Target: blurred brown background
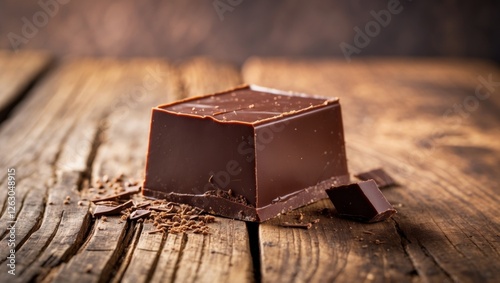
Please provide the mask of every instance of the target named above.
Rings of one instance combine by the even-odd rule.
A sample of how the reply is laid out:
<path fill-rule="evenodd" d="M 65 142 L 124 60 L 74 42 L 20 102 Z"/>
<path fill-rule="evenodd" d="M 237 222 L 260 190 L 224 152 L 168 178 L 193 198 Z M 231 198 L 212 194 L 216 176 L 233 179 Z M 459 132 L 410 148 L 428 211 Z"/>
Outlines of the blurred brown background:
<path fill-rule="evenodd" d="M 368 22 L 374 20 L 371 11 L 387 10 L 389 0 L 363 1 L 324 1 L 320 0 L 306 1 L 291 0 L 281 1 L 221 0 L 187 1 L 183 0 L 167 1 L 148 0 L 138 1 L 98 1 L 42 0 L 38 1 L 0 0 L 0 49 L 46 49 L 57 55 L 126 56 L 159 56 L 177 60 L 196 55 L 205 55 L 239 64 L 251 55 L 270 56 L 294 56 L 307 57 L 344 56 L 339 46 L 342 41 L 354 46 L 355 26 L 364 29 Z M 392 15 L 389 24 L 381 29 L 361 51 L 352 57 L 369 56 L 450 56 L 484 58 L 500 62 L 499 1 L 416 1 L 400 0 L 402 12 Z"/>

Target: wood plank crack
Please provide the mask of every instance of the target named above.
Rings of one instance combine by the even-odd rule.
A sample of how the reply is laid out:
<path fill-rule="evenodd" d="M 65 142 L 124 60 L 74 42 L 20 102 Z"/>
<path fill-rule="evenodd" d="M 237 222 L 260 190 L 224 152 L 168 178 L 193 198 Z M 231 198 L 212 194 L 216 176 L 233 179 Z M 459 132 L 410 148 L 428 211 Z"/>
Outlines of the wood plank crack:
<path fill-rule="evenodd" d="M 7 120 L 18 104 L 30 94 L 34 86 L 41 81 L 54 66 L 54 62 L 51 56 L 42 52 L 37 52 L 23 51 L 19 53 L 0 51 L 0 72 L 2 72 L 2 76 L 0 80 L 0 124 Z"/>
<path fill-rule="evenodd" d="M 415 276 L 419 276 L 419 272 L 412 258 L 409 253 L 407 245 L 413 243 L 408 238 L 406 234 L 400 226 L 396 219 L 393 217 L 391 219 L 394 224 L 394 227 L 396 231 L 400 238 L 402 248 L 406 257 L 407 257 L 409 262 L 411 262 L 413 269 L 407 274 L 413 277 Z"/>
<path fill-rule="evenodd" d="M 120 260 L 118 262 L 116 271 L 114 273 L 112 281 L 113 282 L 115 283 L 122 282 L 123 277 L 129 265 L 134 252 L 142 230 L 144 226 L 140 223 L 136 225 L 135 224 L 134 230 L 135 230 L 129 245 L 125 247 L 125 249 L 122 255 Z"/>
<path fill-rule="evenodd" d="M 417 241 L 417 243 L 419 247 L 422 251 L 424 255 L 430 259 L 431 259 L 434 264 L 449 280 L 453 282 L 458 282 L 453 277 L 439 262 L 429 251 L 420 241 Z"/>
<path fill-rule="evenodd" d="M 170 282 L 172 283 L 176 281 L 177 277 L 178 269 L 179 271 L 181 261 L 183 257 L 187 242 L 187 235 L 183 233 L 179 236 L 181 237 L 180 245 L 178 251 L 178 255 L 176 259 L 175 263 L 173 267 L 172 276 Z"/>

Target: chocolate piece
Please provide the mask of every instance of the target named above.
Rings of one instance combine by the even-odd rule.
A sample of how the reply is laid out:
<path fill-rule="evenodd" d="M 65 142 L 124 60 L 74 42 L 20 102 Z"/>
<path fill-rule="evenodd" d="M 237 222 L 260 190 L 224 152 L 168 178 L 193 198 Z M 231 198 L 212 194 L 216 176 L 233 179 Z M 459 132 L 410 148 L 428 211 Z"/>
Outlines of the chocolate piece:
<path fill-rule="evenodd" d="M 339 215 L 345 217 L 365 222 L 375 222 L 384 220 L 392 216 L 396 211 L 383 195 L 373 180 L 372 180 L 331 188 L 326 191 L 330 199 L 334 205 Z"/>
<path fill-rule="evenodd" d="M 346 184 L 349 179 L 346 158 L 340 105 L 337 98 L 325 98 L 295 94 L 254 86 L 244 86 L 229 91 L 193 98 L 153 108 L 145 179 L 143 191 L 144 195 L 192 205 L 220 215 L 250 221 L 263 221 L 285 212 L 327 197 L 324 190 L 333 185 Z"/>
<path fill-rule="evenodd" d="M 117 206 L 111 206 L 97 205 L 94 210 L 93 215 L 95 217 L 97 217 L 105 215 L 118 215 L 124 210 L 133 206 L 133 202 L 134 201 L 131 200 L 127 201 L 127 202 Z"/>
<path fill-rule="evenodd" d="M 360 173 L 355 175 L 358 179 L 365 181 L 372 179 L 376 182 L 379 188 L 383 188 L 388 187 L 395 185 L 396 185 L 396 183 L 393 178 L 389 175 L 381 168 L 376 168 L 378 169 L 374 169 L 367 172 Z"/>

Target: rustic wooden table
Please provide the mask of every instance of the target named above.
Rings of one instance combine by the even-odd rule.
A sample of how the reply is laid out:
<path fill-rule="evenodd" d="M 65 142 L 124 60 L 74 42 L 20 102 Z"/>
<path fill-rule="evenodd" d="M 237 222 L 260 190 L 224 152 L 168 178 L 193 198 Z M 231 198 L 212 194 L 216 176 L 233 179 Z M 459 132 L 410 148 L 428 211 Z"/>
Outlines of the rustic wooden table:
<path fill-rule="evenodd" d="M 500 126 L 500 70 L 488 62 L 465 60 L 425 59 L 362 59 L 348 63 L 342 60 L 295 60 L 283 58 L 250 58 L 240 70 L 230 65 L 198 57 L 175 65 L 163 59 L 67 59 L 54 62 L 47 54 L 31 52 L 0 52 L 0 143 L 1 147 L 0 242 L 0 282 L 119 282 L 170 281 L 233 282 L 261 281 L 266 282 L 383 282 L 496 282 L 500 276 Z M 106 174 L 112 176 L 120 172 L 142 179 L 151 107 L 161 103 L 232 87 L 243 82 L 340 98 L 342 103 L 350 172 L 354 173 L 382 166 L 401 184 L 383 191 L 399 212 L 393 219 L 373 224 L 363 224 L 337 218 L 329 201 L 321 201 L 259 225 L 217 217 L 210 235 L 191 234 L 148 234 L 152 224 L 121 222 L 116 216 L 104 221 L 91 218 L 88 201 L 78 203 L 88 189 L 90 180 Z M 306 220 L 320 218 L 311 230 L 284 228 L 278 225 L 297 216 L 302 211 Z M 8 168 L 15 168 L 15 207 L 8 199 Z M 13 236 L 16 244 L 15 275 L 9 274 L 10 240 Z M 70 204 L 63 204 L 66 196 L 72 197 Z M 15 216 L 15 233 L 10 227 Z"/>

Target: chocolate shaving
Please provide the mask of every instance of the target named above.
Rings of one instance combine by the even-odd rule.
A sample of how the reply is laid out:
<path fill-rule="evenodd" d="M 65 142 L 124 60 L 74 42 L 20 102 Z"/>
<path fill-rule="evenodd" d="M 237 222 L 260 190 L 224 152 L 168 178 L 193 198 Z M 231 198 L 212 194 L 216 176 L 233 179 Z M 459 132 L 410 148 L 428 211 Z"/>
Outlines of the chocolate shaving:
<path fill-rule="evenodd" d="M 110 206 L 116 206 L 120 205 L 120 203 L 115 201 L 97 201 L 93 203 L 97 205 Z"/>
<path fill-rule="evenodd" d="M 123 210 L 129 208 L 133 206 L 133 202 L 134 201 L 131 200 L 127 201 L 127 202 L 117 206 L 112 207 L 112 206 L 97 205 L 92 216 L 97 217 L 104 215 L 119 215 L 122 211 Z"/>
<path fill-rule="evenodd" d="M 131 221 L 132 220 L 136 220 L 142 218 L 144 218 L 150 215 L 151 213 L 151 211 L 149 210 L 144 210 L 140 209 L 132 212 L 129 217 Z"/>
<path fill-rule="evenodd" d="M 137 209 L 146 207 L 150 205 L 152 203 L 148 201 L 144 201 L 146 202 L 142 202 L 134 206 L 134 208 L 138 208 Z"/>
<path fill-rule="evenodd" d="M 140 223 L 152 223 L 155 229 L 147 233 L 172 233 L 170 234 L 189 232 L 206 235 L 210 233 L 210 228 L 206 225 L 215 221 L 215 217 L 210 215 L 203 215 L 205 212 L 201 209 L 185 204 L 181 204 L 164 200 L 146 200 L 139 195 L 133 196 L 141 192 L 141 186 L 136 185 L 140 182 L 131 180 L 125 181 L 125 176 L 121 175 L 113 179 L 108 177 L 96 180 L 96 187 L 100 188 L 98 194 L 104 195 L 114 191 L 114 194 L 102 198 L 96 195 L 95 199 L 91 200 L 94 205 L 93 212 L 94 217 L 109 215 L 121 215 L 119 222 L 128 220 Z"/>

